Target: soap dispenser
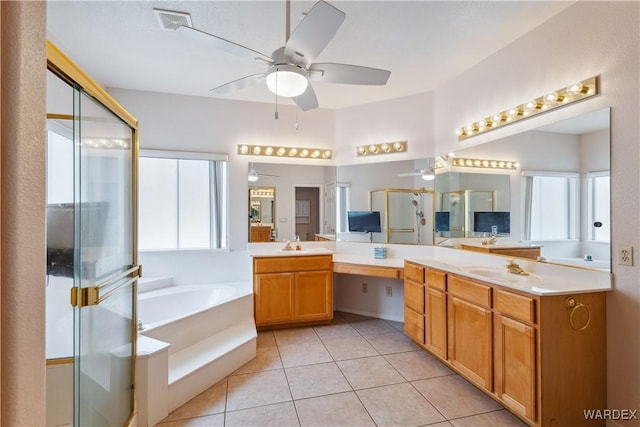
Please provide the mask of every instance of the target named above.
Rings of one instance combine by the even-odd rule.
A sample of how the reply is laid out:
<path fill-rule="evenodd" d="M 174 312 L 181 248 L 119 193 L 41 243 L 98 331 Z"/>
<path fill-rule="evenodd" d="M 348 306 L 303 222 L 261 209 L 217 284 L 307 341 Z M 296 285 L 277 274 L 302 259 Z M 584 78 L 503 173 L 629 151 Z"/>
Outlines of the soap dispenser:
<path fill-rule="evenodd" d="M 296 236 L 296 244 L 295 249 L 297 250 L 301 250 L 301 245 L 300 241 L 299 236 Z"/>

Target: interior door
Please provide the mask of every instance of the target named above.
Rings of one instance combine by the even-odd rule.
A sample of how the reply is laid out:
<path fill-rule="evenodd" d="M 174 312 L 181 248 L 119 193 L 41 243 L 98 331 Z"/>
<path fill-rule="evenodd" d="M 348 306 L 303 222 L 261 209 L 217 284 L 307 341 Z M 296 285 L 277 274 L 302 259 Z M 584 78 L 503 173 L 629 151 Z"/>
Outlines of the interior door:
<path fill-rule="evenodd" d="M 136 194 L 135 189 L 135 130 L 83 90 L 76 87 L 74 103 L 74 288 L 71 295 L 74 307 L 74 425 L 122 426 L 127 424 L 133 409 L 133 379 L 136 336 L 135 319 L 136 282 L 139 272 L 136 264 L 135 221 Z"/>

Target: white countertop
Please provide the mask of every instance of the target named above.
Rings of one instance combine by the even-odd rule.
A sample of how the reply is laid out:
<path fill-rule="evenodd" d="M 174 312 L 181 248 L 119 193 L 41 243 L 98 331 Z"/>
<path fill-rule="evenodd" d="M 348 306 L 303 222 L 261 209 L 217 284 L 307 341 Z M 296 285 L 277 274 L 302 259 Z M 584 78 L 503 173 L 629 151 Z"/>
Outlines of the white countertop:
<path fill-rule="evenodd" d="M 333 253 L 333 262 L 374 266 L 397 268 L 404 268 L 404 258 L 391 258 L 377 259 L 372 256 L 350 254 L 344 253 Z"/>
<path fill-rule="evenodd" d="M 505 266 L 510 257 L 456 249 L 430 246 L 402 245 L 382 245 L 369 243 L 343 244 L 335 246 L 335 242 L 302 242 L 302 251 L 283 251 L 284 243 L 251 244 L 249 248 L 249 255 L 255 257 L 333 255 L 333 262 L 396 268 L 403 268 L 405 259 L 430 267 L 493 284 L 537 295 L 565 295 L 581 293 L 608 291 L 612 290 L 612 277 L 609 271 L 566 266 L 535 261 L 517 257 L 515 261 L 530 276 L 524 276 L 508 273 Z M 386 259 L 376 259 L 373 255 L 374 246 L 386 246 L 388 250 Z"/>
<path fill-rule="evenodd" d="M 410 258 L 409 260 L 430 267 L 512 289 L 543 296 L 548 295 L 563 295 L 607 291 L 612 290 L 611 283 L 611 274 L 608 272 L 548 264 L 518 258 L 514 261 L 530 275 L 526 276 L 509 273 L 506 267 L 506 263 L 510 258 L 491 255 L 477 254 L 485 257 L 489 256 L 493 258 L 485 259 L 465 256 L 461 257 L 456 254 L 443 255 L 438 254 L 434 256 Z"/>

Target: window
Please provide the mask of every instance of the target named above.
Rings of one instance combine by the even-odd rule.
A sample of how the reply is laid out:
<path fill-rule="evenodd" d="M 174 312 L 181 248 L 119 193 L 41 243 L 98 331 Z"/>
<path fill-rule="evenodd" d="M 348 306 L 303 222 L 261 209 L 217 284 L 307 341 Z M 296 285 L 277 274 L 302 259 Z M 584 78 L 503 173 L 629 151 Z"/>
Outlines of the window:
<path fill-rule="evenodd" d="M 576 173 L 553 172 L 525 172 L 524 181 L 525 191 L 525 240 L 542 241 L 568 240 L 577 239 L 578 209 L 578 177 Z"/>
<path fill-rule="evenodd" d="M 349 205 L 350 183 L 337 183 L 336 188 L 336 212 L 337 210 L 336 219 L 336 232 L 348 232 L 347 212 L 349 209 Z"/>
<path fill-rule="evenodd" d="M 610 175 L 608 170 L 602 172 L 591 172 L 586 174 L 587 190 L 588 216 L 587 233 L 588 231 L 587 239 L 593 241 L 610 242 Z"/>
<path fill-rule="evenodd" d="M 227 231 L 227 165 L 226 156 L 208 153 L 184 152 L 173 152 L 150 150 L 141 150 L 139 164 L 139 249 L 145 250 L 197 249 L 226 248 L 228 244 Z"/>

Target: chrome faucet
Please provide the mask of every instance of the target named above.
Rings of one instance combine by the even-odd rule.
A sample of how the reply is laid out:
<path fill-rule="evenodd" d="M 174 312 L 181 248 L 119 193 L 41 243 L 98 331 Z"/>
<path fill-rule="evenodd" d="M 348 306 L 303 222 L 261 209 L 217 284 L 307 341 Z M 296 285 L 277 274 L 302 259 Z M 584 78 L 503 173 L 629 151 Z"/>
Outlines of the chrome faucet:
<path fill-rule="evenodd" d="M 511 259 L 507 261 L 506 267 L 509 273 L 526 276 L 530 275 L 522 269 L 514 260 L 515 259 Z"/>

